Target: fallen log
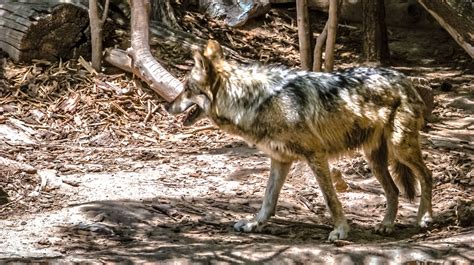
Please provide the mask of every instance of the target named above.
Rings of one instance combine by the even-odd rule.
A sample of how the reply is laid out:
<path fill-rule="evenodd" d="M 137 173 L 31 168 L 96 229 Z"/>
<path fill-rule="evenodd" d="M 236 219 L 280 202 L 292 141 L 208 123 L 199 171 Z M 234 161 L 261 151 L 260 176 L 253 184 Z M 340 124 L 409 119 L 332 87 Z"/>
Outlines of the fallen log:
<path fill-rule="evenodd" d="M 67 59 L 76 57 L 82 55 L 90 54 L 89 30 L 88 27 L 89 23 L 87 5 L 84 5 L 85 0 L 26 0 L 22 2 L 6 0 L 0 4 L 0 49 L 4 51 L 15 61 L 29 61 L 36 59 L 57 60 L 60 58 Z"/>
<path fill-rule="evenodd" d="M 453 38 L 473 59 L 474 57 L 474 6 L 471 1 L 457 0 L 434 1 L 418 0 L 418 1 L 438 22 Z"/>

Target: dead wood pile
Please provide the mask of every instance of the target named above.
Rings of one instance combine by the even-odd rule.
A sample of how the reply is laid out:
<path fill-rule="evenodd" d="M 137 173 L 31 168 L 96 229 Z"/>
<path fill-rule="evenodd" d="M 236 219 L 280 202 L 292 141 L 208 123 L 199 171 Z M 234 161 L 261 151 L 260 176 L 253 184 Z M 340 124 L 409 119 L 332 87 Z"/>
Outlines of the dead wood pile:
<path fill-rule="evenodd" d="M 73 58 L 80 54 L 88 54 L 90 47 L 88 44 L 88 28 L 89 22 L 87 8 L 81 0 L 69 0 L 65 1 L 53 0 L 45 0 L 22 2 L 8 0 L 0 2 L 0 49 L 8 53 L 11 58 L 16 61 L 30 61 L 37 58 L 52 60 Z"/>

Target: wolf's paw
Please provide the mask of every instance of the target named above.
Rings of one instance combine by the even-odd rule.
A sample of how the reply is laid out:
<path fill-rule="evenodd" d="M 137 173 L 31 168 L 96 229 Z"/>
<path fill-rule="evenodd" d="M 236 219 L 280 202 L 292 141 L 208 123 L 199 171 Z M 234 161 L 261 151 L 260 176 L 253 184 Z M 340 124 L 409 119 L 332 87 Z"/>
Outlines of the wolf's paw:
<path fill-rule="evenodd" d="M 376 225 L 375 228 L 375 232 L 379 234 L 385 235 L 389 235 L 393 233 L 394 229 L 394 224 L 392 223 L 383 223 L 383 222 L 381 223 Z"/>
<path fill-rule="evenodd" d="M 433 222 L 433 218 L 432 218 L 431 214 L 427 213 L 417 222 L 419 227 L 423 229 L 426 229 L 430 227 Z"/>
<path fill-rule="evenodd" d="M 350 230 L 348 225 L 346 224 L 342 224 L 337 227 L 332 231 L 330 233 L 328 239 L 328 241 L 333 242 L 337 240 L 339 240 L 346 239 L 348 235 L 349 230 Z"/>
<path fill-rule="evenodd" d="M 254 220 L 248 221 L 250 220 L 239 220 L 238 222 L 234 224 L 234 230 L 240 232 L 257 232 L 261 229 L 261 225 L 256 221 Z"/>

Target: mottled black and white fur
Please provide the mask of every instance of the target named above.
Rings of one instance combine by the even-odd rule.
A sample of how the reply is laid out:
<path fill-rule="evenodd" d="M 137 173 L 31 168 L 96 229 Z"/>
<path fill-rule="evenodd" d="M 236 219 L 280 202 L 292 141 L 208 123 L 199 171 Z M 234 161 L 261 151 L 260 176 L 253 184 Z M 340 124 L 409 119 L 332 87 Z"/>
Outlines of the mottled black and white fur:
<path fill-rule="evenodd" d="M 347 238 L 349 227 L 331 181 L 328 160 L 356 149 L 363 150 L 374 175 L 382 185 L 387 199 L 387 210 L 382 222 L 375 230 L 389 234 L 393 229 L 398 207 L 399 188 L 403 189 L 412 200 L 415 195 L 416 179 L 421 183 L 421 197 L 418 213 L 417 223 L 424 228 L 431 221 L 432 209 L 431 203 L 432 189 L 431 171 L 425 166 L 419 144 L 419 130 L 423 124 L 424 103 L 404 74 L 392 70 L 379 68 L 355 68 L 333 73 L 317 73 L 290 69 L 282 66 L 242 65 L 232 64 L 224 60 L 219 43 L 210 40 L 204 52 L 197 51 L 194 55 L 195 65 L 188 77 L 185 91 L 168 107 L 171 113 L 181 113 L 195 103 L 200 107 L 188 118 L 187 123 L 191 123 L 203 115 L 209 118 L 224 131 L 241 137 L 267 154 L 271 159 L 270 175 L 261 209 L 253 219 L 238 221 L 233 228 L 239 231 L 250 232 L 260 229 L 275 212 L 278 196 L 292 164 L 296 160 L 306 161 L 314 173 L 334 221 L 335 228 L 329 235 L 329 241 Z"/>

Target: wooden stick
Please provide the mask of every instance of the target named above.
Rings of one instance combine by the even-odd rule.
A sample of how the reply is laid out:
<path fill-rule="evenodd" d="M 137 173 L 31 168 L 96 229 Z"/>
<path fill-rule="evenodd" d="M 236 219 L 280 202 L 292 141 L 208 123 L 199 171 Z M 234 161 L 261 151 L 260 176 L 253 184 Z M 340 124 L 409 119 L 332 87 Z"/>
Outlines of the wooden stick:
<path fill-rule="evenodd" d="M 201 131 L 212 130 L 218 130 L 218 128 L 213 125 L 206 125 L 208 126 L 204 126 L 196 128 L 192 130 L 186 132 L 186 133 L 193 134 Z"/>

